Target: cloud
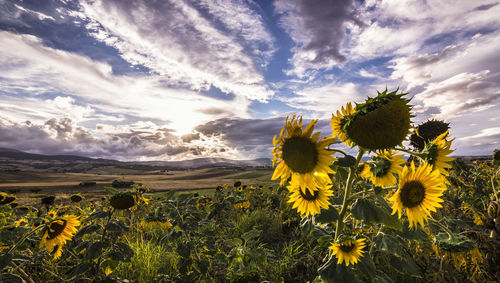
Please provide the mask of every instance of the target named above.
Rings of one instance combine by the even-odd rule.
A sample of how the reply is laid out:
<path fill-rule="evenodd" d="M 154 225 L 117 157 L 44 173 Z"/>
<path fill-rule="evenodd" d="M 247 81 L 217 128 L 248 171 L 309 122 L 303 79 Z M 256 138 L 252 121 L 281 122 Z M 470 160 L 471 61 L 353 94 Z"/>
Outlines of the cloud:
<path fill-rule="evenodd" d="M 0 116 L 0 147 L 12 148 L 30 152 L 48 154 L 68 154 L 112 159 L 124 161 L 171 160 L 179 160 L 214 156 L 234 158 L 236 151 L 219 139 L 207 137 L 200 133 L 179 137 L 173 134 L 167 129 L 162 128 L 150 122 L 142 121 L 126 126 L 97 125 L 95 132 L 76 125 L 75 121 L 68 118 L 50 119 L 42 124 L 38 124 L 27 121 L 22 123 L 15 122 L 4 117 Z"/>
<path fill-rule="evenodd" d="M 141 1 L 128 2 L 116 1 L 95 1 L 82 3 L 82 12 L 88 31 L 97 39 L 117 49 L 125 60 L 134 65 L 140 65 L 149 68 L 151 72 L 162 77 L 174 86 L 188 87 L 194 91 L 209 90 L 212 85 L 228 94 L 233 93 L 248 99 L 266 101 L 273 93 L 267 89 L 260 69 L 256 64 L 252 56 L 245 52 L 245 47 L 232 36 L 224 33 L 215 27 L 215 24 L 207 20 L 195 7 L 184 1 L 159 1 L 155 2 Z M 249 17 L 242 17 L 240 12 L 235 15 L 246 20 L 239 26 L 244 28 L 241 34 L 245 39 L 257 43 L 262 40 L 269 45 L 270 39 L 263 29 L 258 18 L 254 18 L 255 22 L 249 22 Z M 251 38 L 247 31 L 255 26 L 262 33 L 256 38 Z M 217 17 L 224 17 L 225 13 L 210 4 L 206 4 Z M 224 22 L 229 27 L 227 18 Z"/>
<path fill-rule="evenodd" d="M 247 109 L 250 102 L 245 97 L 237 96 L 228 100 L 215 99 L 190 90 L 165 87 L 162 77 L 154 75 L 148 76 L 114 75 L 111 68 L 108 64 L 92 60 L 87 57 L 44 46 L 39 38 L 31 35 L 21 35 L 0 31 L 0 62 L 2 69 L 0 76 L 0 92 L 6 95 L 0 106 L 7 108 L 14 107 L 21 122 L 27 118 L 40 122 L 56 116 L 61 117 L 69 116 L 78 121 L 99 118 L 98 114 L 108 117 L 119 117 L 124 114 L 145 119 L 157 119 L 163 121 L 180 134 L 187 133 L 196 125 L 217 117 L 232 115 L 248 117 Z M 206 109 L 231 109 L 224 112 L 212 112 Z M 55 95 L 53 99 L 42 98 Z M 23 112 L 31 117 L 23 117 Z"/>
<path fill-rule="evenodd" d="M 465 1 L 453 0 L 427 1 L 395 0 L 383 0 L 381 1 L 367 1 L 360 10 L 360 19 L 370 24 L 366 26 L 353 26 L 351 39 L 349 43 L 351 56 L 356 59 L 365 58 L 372 58 L 380 56 L 411 55 L 422 51 L 427 52 L 442 48 L 445 43 L 469 37 L 471 32 L 476 33 L 485 30 L 490 30 L 500 27 L 498 16 L 500 12 L 500 6 L 495 5 L 487 8 L 476 9 L 491 4 L 491 1 Z"/>
<path fill-rule="evenodd" d="M 279 0 L 274 3 L 277 13 L 281 15 L 283 28 L 287 31 L 296 45 L 292 50 L 293 56 L 290 60 L 292 67 L 288 74 L 303 77 L 307 74 L 309 69 L 329 69 L 338 64 L 346 61 L 346 56 L 341 53 L 342 44 L 346 34 L 345 29 L 347 23 L 355 23 L 361 26 L 361 22 L 357 18 L 354 1 L 350 0 L 334 1 L 319 1 L 297 0 L 293 1 Z"/>
<path fill-rule="evenodd" d="M 442 119 L 447 119 L 464 112 L 471 112 L 484 110 L 495 105 L 495 101 L 500 98 L 500 90 L 498 84 L 487 81 L 489 80 L 498 81 L 500 78 L 500 73 L 490 77 L 488 69 L 477 73 L 462 73 L 438 83 L 432 83 L 427 86 L 425 90 L 415 96 L 415 101 L 421 102 L 425 108 L 436 107 L 440 108 L 440 113 L 436 117 Z"/>
<path fill-rule="evenodd" d="M 370 93 L 362 93 L 354 83 L 338 83 L 335 82 L 325 85 L 308 86 L 295 91 L 296 96 L 286 98 L 285 101 L 289 106 L 299 109 L 312 111 L 316 118 L 324 118 L 328 119 L 331 118 L 331 114 L 334 113 L 349 102 L 360 102 L 367 98 Z M 373 91 L 375 95 L 377 93 Z"/>

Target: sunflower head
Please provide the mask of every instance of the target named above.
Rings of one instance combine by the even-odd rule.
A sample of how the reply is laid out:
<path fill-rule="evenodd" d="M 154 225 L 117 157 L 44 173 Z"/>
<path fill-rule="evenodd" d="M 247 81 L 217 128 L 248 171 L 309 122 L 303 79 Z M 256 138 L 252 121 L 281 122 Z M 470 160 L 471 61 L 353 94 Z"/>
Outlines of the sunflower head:
<path fill-rule="evenodd" d="M 70 199 L 72 202 L 77 203 L 83 200 L 83 197 L 79 194 L 74 194 L 76 195 L 72 195 L 70 198 Z"/>
<path fill-rule="evenodd" d="M 356 264 L 363 255 L 364 252 L 363 249 L 366 245 L 364 237 L 356 240 L 348 239 L 337 243 L 333 243 L 329 248 L 333 251 L 332 254 L 336 256 L 338 260 L 336 264 L 342 264 L 345 260 L 345 265 L 349 267 L 349 264 Z"/>
<path fill-rule="evenodd" d="M 451 154 L 454 151 L 450 149 L 452 141 L 453 140 L 447 141 L 448 134 L 448 130 L 437 137 L 430 143 L 426 144 L 426 145 L 423 151 L 425 161 L 431 165 L 433 169 L 438 171 L 444 176 L 449 176 L 447 169 L 453 166 L 449 163 L 455 159 L 447 155 Z M 448 184 L 449 183 L 444 177 L 444 181 Z"/>
<path fill-rule="evenodd" d="M 332 118 L 330 122 L 332 130 L 332 136 L 335 137 L 335 136 L 339 138 L 339 140 L 346 143 L 346 145 L 351 146 L 353 145 L 351 141 L 347 138 L 347 134 L 344 130 L 344 126 L 347 121 L 348 121 L 347 116 L 354 114 L 354 108 L 353 108 L 351 103 L 349 102 L 346 106 L 341 108 L 341 111 L 337 110 L 336 115 L 332 113 Z"/>
<path fill-rule="evenodd" d="M 402 169 L 402 164 L 406 162 L 402 157 L 404 155 L 396 155 L 395 151 L 388 150 L 390 151 L 379 151 L 376 156 L 372 156 L 372 160 L 366 163 L 363 168 L 361 172 L 360 176 L 364 178 L 369 178 L 374 185 L 382 187 L 387 187 L 395 185 L 397 181 L 394 174 L 398 174 Z"/>
<path fill-rule="evenodd" d="M 234 187 L 236 188 L 241 186 L 242 185 L 241 181 L 236 181 L 233 186 Z"/>
<path fill-rule="evenodd" d="M 0 205 L 3 205 L 11 203 L 15 201 L 16 199 L 16 197 L 5 193 L 4 192 L 0 192 Z"/>
<path fill-rule="evenodd" d="M 335 140 L 334 138 L 325 138 L 319 141 L 319 132 L 313 134 L 314 128 L 318 120 L 312 120 L 303 131 L 302 118 L 297 119 L 294 115 L 289 121 L 287 117 L 285 126 L 281 131 L 279 137 L 275 136 L 273 142 L 275 147 L 272 151 L 274 156 L 273 161 L 273 165 L 278 162 L 271 180 L 281 178 L 281 186 L 290 178 L 298 179 L 300 185 L 303 190 L 307 187 L 314 188 L 316 183 L 325 184 L 330 182 L 328 175 L 335 172 L 329 167 L 335 159 L 325 148 Z"/>
<path fill-rule="evenodd" d="M 49 197 L 45 197 L 41 199 L 41 203 L 44 205 L 48 206 L 53 205 L 55 200 L 55 196 L 47 196 Z"/>
<path fill-rule="evenodd" d="M 442 207 L 440 203 L 444 201 L 440 198 L 446 188 L 438 171 L 432 169 L 431 164 L 425 163 L 416 168 L 413 161 L 409 167 L 405 166 L 399 175 L 399 183 L 397 192 L 392 195 L 388 200 L 394 203 L 392 207 L 394 215 L 397 211 L 400 219 L 402 216 L 403 210 L 405 210 L 411 228 L 415 227 L 419 224 L 423 226 L 431 212 L 435 212 L 437 208 Z"/>
<path fill-rule="evenodd" d="M 17 227 L 22 226 L 26 226 L 28 225 L 28 221 L 24 218 L 23 218 L 19 219 L 19 220 L 15 222 L 14 226 Z"/>
<path fill-rule="evenodd" d="M 110 199 L 110 203 L 112 207 L 119 210 L 123 210 L 128 209 L 132 207 L 136 204 L 135 192 L 121 192 L 114 194 Z"/>
<path fill-rule="evenodd" d="M 287 187 L 290 193 L 288 202 L 293 204 L 292 208 L 297 209 L 301 216 L 306 216 L 319 214 L 321 208 L 328 209 L 330 202 L 329 198 L 333 195 L 333 191 L 331 189 L 331 185 L 324 185 L 318 186 L 313 189 L 302 190 L 300 186 L 296 180 L 292 180 L 289 186 Z"/>
<path fill-rule="evenodd" d="M 54 258 L 60 256 L 61 251 L 58 249 L 61 249 L 67 241 L 72 239 L 73 235 L 77 232 L 77 226 L 81 226 L 77 216 L 73 215 L 66 215 L 62 217 L 52 221 L 47 224 L 47 227 L 40 243 L 40 247 L 45 247 L 49 252 L 54 254 Z"/>
<path fill-rule="evenodd" d="M 449 130 L 449 123 L 445 123 L 444 121 L 439 120 L 435 120 L 431 119 L 421 124 L 415 128 L 415 133 L 410 136 L 410 144 L 416 149 L 420 151 L 424 149 L 426 144 L 430 142 L 442 134 Z"/>
<path fill-rule="evenodd" d="M 57 212 L 55 210 L 51 210 L 48 212 L 48 216 L 53 219 L 55 219 L 57 216 Z"/>
<path fill-rule="evenodd" d="M 368 98 L 364 103 L 356 105 L 355 113 L 347 117 L 342 129 L 347 134 L 347 138 L 361 147 L 370 150 L 381 150 L 391 148 L 402 143 L 409 132 L 411 120 L 410 107 L 408 104 L 409 100 L 402 98 L 406 93 L 397 94 L 397 90 L 389 93 L 386 89 L 383 93 L 378 92 L 378 96 L 374 98 Z"/>

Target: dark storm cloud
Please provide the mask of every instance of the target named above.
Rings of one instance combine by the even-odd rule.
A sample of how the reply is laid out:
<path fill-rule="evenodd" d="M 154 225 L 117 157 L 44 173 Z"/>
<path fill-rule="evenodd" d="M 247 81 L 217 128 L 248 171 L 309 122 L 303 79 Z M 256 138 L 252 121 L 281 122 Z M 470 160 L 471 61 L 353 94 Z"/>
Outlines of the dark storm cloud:
<path fill-rule="evenodd" d="M 215 135 L 218 136 L 223 136 L 225 141 L 226 141 L 232 146 L 247 148 L 252 148 L 256 146 L 266 146 L 268 147 L 272 145 L 272 139 L 274 135 L 278 134 L 283 126 L 284 118 L 262 119 L 246 119 L 224 118 L 222 119 L 214 120 L 202 125 L 197 126 L 195 130 L 207 136 Z"/>
<path fill-rule="evenodd" d="M 296 0 L 288 2 L 287 0 L 277 1 L 275 5 L 278 11 L 286 13 L 292 12 L 296 15 L 298 27 L 284 27 L 289 30 L 297 29 L 298 34 L 291 34 L 295 41 L 301 41 L 303 44 L 300 51 L 313 51 L 315 55 L 314 58 L 310 59 L 310 63 L 327 63 L 333 59 L 338 62 L 346 62 L 346 57 L 340 51 L 342 43 L 346 34 L 345 27 L 345 22 L 353 22 L 359 25 L 364 25 L 357 18 L 357 12 L 355 8 L 353 0 L 340 0 L 336 1 L 326 0 Z M 289 25 L 285 20 L 284 25 Z M 295 17 L 293 14 L 288 16 Z"/>

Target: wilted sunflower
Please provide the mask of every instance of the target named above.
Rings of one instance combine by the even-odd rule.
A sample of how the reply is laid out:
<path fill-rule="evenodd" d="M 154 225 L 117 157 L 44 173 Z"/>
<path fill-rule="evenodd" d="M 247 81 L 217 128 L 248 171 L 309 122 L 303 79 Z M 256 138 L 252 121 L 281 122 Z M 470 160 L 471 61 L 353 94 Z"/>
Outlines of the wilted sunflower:
<path fill-rule="evenodd" d="M 333 191 L 330 189 L 331 185 L 318 186 L 313 190 L 310 189 L 306 190 L 302 190 L 296 180 L 292 180 L 289 186 L 287 187 L 291 194 L 290 194 L 288 202 L 293 204 L 292 208 L 296 208 L 299 213 L 303 216 L 314 215 L 320 213 L 321 208 L 328 209 L 330 204 L 329 197 L 333 195 Z"/>
<path fill-rule="evenodd" d="M 438 171 L 432 169 L 431 164 L 425 163 L 416 168 L 413 161 L 409 167 L 405 166 L 399 176 L 399 184 L 397 192 L 388 200 L 394 203 L 392 207 L 393 211 L 392 214 L 398 212 L 399 218 L 401 218 L 403 209 L 406 208 L 406 213 L 408 217 L 410 228 L 416 227 L 418 222 L 423 227 L 431 211 L 435 212 L 437 207 L 442 207 L 439 203 L 444 201 L 440 198 L 446 188 Z"/>
<path fill-rule="evenodd" d="M 416 149 L 420 151 L 424 149 L 425 145 L 430 142 L 449 129 L 449 123 L 445 123 L 444 121 L 431 119 L 421 124 L 415 128 L 415 133 L 410 136 L 410 144 Z"/>
<path fill-rule="evenodd" d="M 446 139 L 448 136 L 448 130 L 446 132 L 440 135 L 430 143 L 426 147 L 424 151 L 426 155 L 425 160 L 432 166 L 433 170 L 437 170 L 444 176 L 450 176 L 446 169 L 452 167 L 452 165 L 448 163 L 454 160 L 454 158 L 446 156 L 453 152 L 453 150 L 450 150 L 452 140 L 448 141 Z M 443 179 L 445 183 L 450 184 L 445 177 Z"/>
<path fill-rule="evenodd" d="M 343 105 L 340 112 L 338 109 L 336 117 L 332 112 L 332 118 L 330 124 L 331 124 L 332 132 L 333 130 L 332 135 L 333 137 L 337 136 L 341 141 L 346 143 L 346 145 L 351 146 L 352 142 L 348 139 L 346 134 L 343 129 L 343 125 L 344 125 L 346 121 L 343 117 L 348 116 L 355 112 L 353 107 L 351 103 L 349 102 L 344 109 Z"/>
<path fill-rule="evenodd" d="M 52 221 L 48 224 L 44 234 L 40 243 L 40 248 L 45 247 L 49 253 L 53 253 L 55 258 L 56 257 L 60 256 L 61 251 L 59 251 L 66 242 L 72 238 L 77 231 L 76 227 L 80 225 L 80 221 L 79 221 L 77 216 L 73 215 L 66 215 L 58 219 Z"/>
<path fill-rule="evenodd" d="M 302 126 L 302 118 L 297 118 L 293 115 L 290 121 L 287 117 L 285 126 L 282 129 L 278 138 L 274 135 L 273 144 L 275 147 L 272 151 L 274 156 L 273 161 L 273 166 L 278 162 L 271 180 L 281 178 L 281 186 L 291 177 L 299 185 L 304 193 L 307 187 L 312 191 L 318 183 L 324 185 L 331 181 L 327 174 L 335 172 L 329 167 L 335 159 L 325 148 L 335 140 L 335 138 L 325 138 L 319 141 L 319 132 L 312 134 L 315 126 L 318 120 L 312 120 L 303 131 Z"/>
<path fill-rule="evenodd" d="M 337 244 L 333 243 L 329 248 L 333 251 L 333 254 L 338 258 L 337 264 L 342 264 L 345 260 L 345 265 L 349 267 L 349 264 L 356 264 L 359 260 L 359 258 L 363 256 L 364 251 L 362 249 L 366 246 L 365 242 L 365 238 L 354 240 L 346 240 L 342 242 Z"/>
<path fill-rule="evenodd" d="M 355 113 L 346 117 L 346 120 L 342 126 L 342 131 L 347 134 L 347 138 L 360 147 L 370 150 L 381 150 L 391 148 L 402 143 L 409 132 L 411 121 L 410 107 L 408 104 L 409 100 L 401 97 L 407 94 L 405 93 L 396 94 L 398 90 L 388 93 L 386 89 L 384 92 L 380 93 L 374 98 L 368 98 L 364 103 L 356 105 Z"/>
<path fill-rule="evenodd" d="M 55 200 L 55 196 L 47 196 L 49 197 L 45 197 L 41 199 L 41 203 L 47 206 L 52 205 L 53 205 Z"/>
<path fill-rule="evenodd" d="M 79 194 L 74 194 L 76 195 L 72 195 L 70 198 L 70 199 L 72 202 L 77 203 L 83 200 L 83 197 Z"/>
<path fill-rule="evenodd" d="M 391 150 L 387 151 L 379 151 L 376 156 L 372 156 L 372 162 L 365 164 L 361 173 L 360 176 L 364 178 L 370 178 L 371 182 L 376 186 L 387 187 L 395 185 L 397 181 L 394 174 L 398 174 L 402 171 L 402 166 L 405 162 L 402 155 L 395 155 L 395 152 Z"/>
<path fill-rule="evenodd" d="M 120 210 L 128 209 L 134 206 L 136 203 L 135 193 L 133 192 L 121 192 L 113 195 L 110 199 L 110 203 L 113 208 Z"/>

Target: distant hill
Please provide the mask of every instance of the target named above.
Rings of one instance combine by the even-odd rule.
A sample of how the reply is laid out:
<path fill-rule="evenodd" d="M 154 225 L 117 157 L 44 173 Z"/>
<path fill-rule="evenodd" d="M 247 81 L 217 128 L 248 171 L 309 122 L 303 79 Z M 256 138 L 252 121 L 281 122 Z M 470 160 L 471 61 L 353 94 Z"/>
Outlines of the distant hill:
<path fill-rule="evenodd" d="M 46 161 L 50 160 L 57 161 L 94 161 L 115 163 L 120 161 L 105 159 L 96 159 L 85 157 L 73 155 L 49 155 L 37 154 L 29 153 L 13 149 L 4 148 L 0 148 L 0 158 L 4 158 L 20 160 L 27 160 Z"/>
<path fill-rule="evenodd" d="M 251 167 L 270 166 L 273 164 L 269 158 L 263 158 L 251 160 L 234 160 L 223 158 L 200 158 L 196 159 L 179 161 L 157 161 L 139 162 L 142 164 L 157 166 L 162 166 L 178 168 L 195 168 L 218 167 Z"/>
<path fill-rule="evenodd" d="M 252 160 L 234 160 L 222 158 L 201 158 L 190 160 L 176 161 L 172 161 L 124 162 L 114 160 L 97 158 L 97 159 L 73 155 L 48 155 L 29 153 L 13 149 L 5 148 L 0 148 L 0 158 L 5 165 L 12 164 L 17 164 L 32 165 L 39 169 L 45 169 L 57 167 L 62 168 L 66 167 L 67 170 L 80 172 L 90 168 L 111 165 L 130 168 L 136 166 L 144 166 L 170 168 L 171 169 L 177 168 L 181 169 L 192 168 L 223 167 L 258 167 L 271 166 L 271 162 L 269 158 L 264 158 Z"/>

